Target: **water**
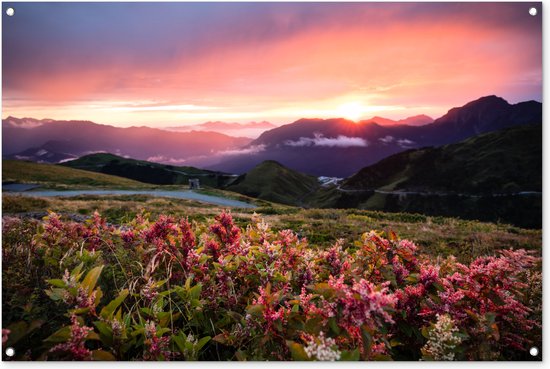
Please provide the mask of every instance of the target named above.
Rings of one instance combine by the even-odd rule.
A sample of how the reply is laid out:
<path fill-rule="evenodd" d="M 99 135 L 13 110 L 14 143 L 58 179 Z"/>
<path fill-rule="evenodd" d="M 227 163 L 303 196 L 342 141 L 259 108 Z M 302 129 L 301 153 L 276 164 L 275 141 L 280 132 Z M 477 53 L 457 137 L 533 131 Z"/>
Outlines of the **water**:
<path fill-rule="evenodd" d="M 25 196 L 42 197 L 71 197 L 85 195 L 149 195 L 158 197 L 162 197 L 194 200 L 215 205 L 242 208 L 255 208 L 258 206 L 244 202 L 230 199 L 222 197 L 202 194 L 191 191 L 174 191 L 152 190 L 71 190 L 65 191 L 43 190 L 36 190 L 38 191 L 22 192 L 20 194 Z"/>

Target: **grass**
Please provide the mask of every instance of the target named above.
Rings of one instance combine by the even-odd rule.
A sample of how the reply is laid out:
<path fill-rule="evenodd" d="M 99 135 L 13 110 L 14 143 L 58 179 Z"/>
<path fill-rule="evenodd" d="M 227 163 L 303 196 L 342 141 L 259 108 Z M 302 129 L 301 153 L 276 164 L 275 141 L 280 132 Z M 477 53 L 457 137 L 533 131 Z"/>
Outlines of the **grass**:
<path fill-rule="evenodd" d="M 62 164 L 63 166 L 118 176 L 146 183 L 158 185 L 182 185 L 187 186 L 189 179 L 198 178 L 201 184 L 211 187 L 222 187 L 234 180 L 233 176 L 228 174 L 184 166 L 184 167 L 168 165 L 140 160 L 125 158 L 107 153 L 97 153 L 84 156 L 78 159 L 67 162 Z"/>
<path fill-rule="evenodd" d="M 434 257 L 441 256 L 454 255 L 461 261 L 468 261 L 478 256 L 493 254 L 496 249 L 521 248 L 536 250 L 542 254 L 542 230 L 528 230 L 504 224 L 487 223 L 442 217 L 436 217 L 406 213 L 396 213 L 351 209 L 304 209 L 287 206 L 282 206 L 265 202 L 255 209 L 232 209 L 235 222 L 240 226 L 244 226 L 251 221 L 255 213 L 259 214 L 276 230 L 291 229 L 308 238 L 311 244 L 322 246 L 331 244 L 342 238 L 348 247 L 352 246 L 351 242 L 360 238 L 361 234 L 373 230 L 387 231 L 393 230 L 403 238 L 413 239 L 422 248 L 422 252 Z M 154 217 L 164 214 L 200 221 L 216 216 L 223 207 L 205 205 L 199 202 L 190 200 L 162 198 L 140 195 L 110 196 L 80 196 L 68 198 L 54 198 L 40 199 L 7 194 L 3 194 L 2 210 L 4 214 L 27 212 L 44 212 L 50 210 L 64 214 L 90 215 L 96 210 L 106 217 L 109 222 L 116 224 L 121 223 L 142 211 L 149 213 Z"/>
<path fill-rule="evenodd" d="M 33 183 L 39 184 L 47 188 L 57 189 L 80 188 L 149 188 L 152 186 L 140 182 L 110 175 L 59 166 L 46 164 L 41 164 L 23 161 L 11 160 L 2 160 L 2 182 Z"/>
<path fill-rule="evenodd" d="M 289 205 L 302 205 L 306 197 L 318 190 L 320 186 L 316 177 L 303 174 L 285 167 L 274 161 L 265 161 L 237 179 L 236 181 L 227 188 L 232 191 L 261 199 Z"/>

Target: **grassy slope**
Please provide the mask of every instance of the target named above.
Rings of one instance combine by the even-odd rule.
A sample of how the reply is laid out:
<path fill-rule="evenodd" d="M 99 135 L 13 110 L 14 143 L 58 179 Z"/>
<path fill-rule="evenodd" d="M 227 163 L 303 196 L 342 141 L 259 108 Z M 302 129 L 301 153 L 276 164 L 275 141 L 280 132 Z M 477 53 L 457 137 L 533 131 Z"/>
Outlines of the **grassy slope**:
<path fill-rule="evenodd" d="M 316 207 L 356 208 L 397 212 L 402 211 L 432 215 L 439 215 L 506 223 L 510 223 L 529 228 L 540 228 L 542 217 L 542 202 L 540 196 L 487 196 L 479 198 L 464 196 L 411 195 L 403 196 L 392 194 L 375 193 L 374 190 L 394 191 L 399 190 L 434 193 L 438 192 L 483 195 L 491 194 L 516 193 L 522 191 L 542 191 L 542 144 L 541 125 L 518 127 L 481 135 L 458 143 L 435 148 L 411 150 L 391 156 L 371 166 L 365 168 L 342 183 L 343 192 L 335 188 L 322 189 L 309 204 Z"/>
<path fill-rule="evenodd" d="M 65 188 L 69 187 L 73 188 L 92 187 L 131 188 L 142 188 L 150 186 L 143 183 L 119 177 L 60 166 L 48 164 L 41 164 L 23 161 L 11 160 L 2 160 L 2 178 L 3 182 L 13 181 L 20 183 L 36 183 L 41 184 L 47 187 Z"/>
<path fill-rule="evenodd" d="M 392 156 L 362 170 L 345 181 L 342 187 L 349 189 L 377 189 L 394 190 L 401 189 L 423 191 L 451 191 L 473 193 L 497 193 L 521 191 L 542 191 L 542 125 L 516 127 L 485 134 L 468 139 L 459 143 L 440 147 L 406 151 Z"/>
<path fill-rule="evenodd" d="M 222 187 L 234 179 L 231 175 L 223 173 L 205 170 L 192 167 L 167 165 L 145 161 L 125 158 L 107 153 L 98 153 L 84 156 L 78 159 L 61 164 L 64 166 L 119 176 L 147 183 L 163 185 L 174 184 L 187 185 L 190 178 L 199 178 L 201 185 L 213 187 Z"/>
<path fill-rule="evenodd" d="M 319 183 L 316 177 L 303 174 L 289 169 L 274 161 L 265 161 L 237 179 L 233 184 L 227 187 L 228 190 L 265 200 L 277 202 L 282 204 L 301 205 L 305 197 L 309 195 L 320 187 Z"/>
<path fill-rule="evenodd" d="M 239 225 L 244 226 L 252 221 L 255 212 L 260 215 L 277 230 L 292 229 L 308 239 L 312 245 L 327 246 L 342 238 L 347 247 L 363 233 L 372 230 L 386 231 L 392 229 L 402 237 L 414 240 L 421 248 L 421 252 L 435 257 L 439 255 L 455 255 L 462 261 L 467 261 L 476 256 L 492 254 L 496 249 L 521 248 L 542 251 L 542 230 L 528 230 L 506 225 L 403 213 L 390 213 L 353 209 L 305 209 L 276 205 L 266 205 L 259 208 L 233 210 L 233 214 Z M 149 213 L 155 218 L 162 213 L 199 221 L 214 217 L 221 211 L 221 207 L 211 206 L 188 200 L 161 198 L 141 195 L 123 196 L 80 196 L 72 198 L 50 198 L 36 199 L 3 193 L 2 210 L 5 215 L 26 212 L 39 212 L 44 215 L 48 209 L 65 214 L 76 214 L 89 215 L 96 209 L 114 224 L 130 219 L 143 210 Z"/>

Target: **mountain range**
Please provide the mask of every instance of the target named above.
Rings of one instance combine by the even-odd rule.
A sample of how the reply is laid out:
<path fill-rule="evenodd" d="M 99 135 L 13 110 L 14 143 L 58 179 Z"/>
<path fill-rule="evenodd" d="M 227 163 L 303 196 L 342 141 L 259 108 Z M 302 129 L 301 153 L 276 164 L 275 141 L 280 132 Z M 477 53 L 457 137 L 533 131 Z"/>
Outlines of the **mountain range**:
<path fill-rule="evenodd" d="M 419 115 L 413 116 L 403 119 L 399 120 L 394 120 L 382 117 L 376 116 L 363 121 L 365 122 L 372 122 L 384 126 L 401 125 L 420 126 L 432 123 L 434 121 L 433 118 L 423 114 Z"/>
<path fill-rule="evenodd" d="M 263 132 L 270 129 L 276 128 L 277 126 L 267 121 L 243 123 L 231 123 L 219 121 L 210 121 L 200 124 L 183 126 L 167 127 L 166 130 L 179 132 L 200 131 L 211 131 L 233 136 L 241 136 L 253 138 L 257 138 Z"/>
<path fill-rule="evenodd" d="M 250 142 L 248 138 L 230 136 L 214 132 L 174 132 L 148 127 L 137 127 L 121 128 L 108 125 L 97 124 L 89 121 L 66 121 L 40 120 L 29 118 L 18 119 L 11 116 L 2 120 L 2 130 L 3 158 L 22 159 L 40 162 L 55 162 L 88 154 L 96 152 L 108 152 L 137 159 L 174 164 L 180 164 L 191 162 L 197 162 L 208 157 L 213 157 L 217 154 L 237 149 Z"/>
<path fill-rule="evenodd" d="M 533 100 L 512 105 L 500 97 L 487 96 L 471 102 L 461 107 L 450 109 L 448 113 L 429 124 L 418 126 L 403 124 L 380 124 L 372 120 L 354 122 L 340 118 L 334 119 L 301 119 L 293 123 L 267 131 L 246 146 L 247 155 L 235 155 L 208 168 L 235 173 L 244 173 L 265 160 L 274 160 L 292 169 L 305 173 L 318 176 L 347 177 L 361 169 L 393 154 L 414 148 L 443 145 L 455 142 L 483 133 L 518 125 L 542 123 L 542 104 Z"/>
<path fill-rule="evenodd" d="M 312 181 L 311 177 L 285 167 L 277 162 L 267 161 L 260 164 L 231 184 L 226 189 L 257 198 L 293 205 L 320 208 L 356 208 L 382 211 L 419 213 L 437 216 L 449 216 L 488 221 L 499 221 L 529 228 L 540 228 L 542 216 L 542 124 L 512 127 L 479 135 L 453 144 L 409 150 L 393 155 L 362 169 L 352 176 L 328 185 Z"/>
<path fill-rule="evenodd" d="M 289 124 L 273 128 L 271 123 L 265 122 L 243 124 L 219 122 L 208 122 L 200 125 L 203 131 L 177 132 L 145 127 L 120 128 L 86 121 L 59 121 L 9 117 L 2 121 L 3 139 L 3 157 L 41 162 L 62 162 L 95 152 L 108 152 L 119 156 L 167 164 L 200 167 L 218 172 L 244 174 L 264 161 L 273 160 L 288 168 L 313 176 L 348 177 L 365 167 L 373 164 L 391 155 L 411 149 L 449 144 L 480 134 L 518 125 L 542 123 L 542 103 L 531 101 L 512 104 L 497 96 L 487 96 L 450 110 L 441 117 L 432 121 L 430 117 L 422 115 L 397 121 L 376 117 L 358 122 L 354 122 L 340 118 L 328 119 L 301 119 Z M 243 127 L 271 127 L 254 140 L 210 131 L 208 129 L 223 129 L 239 131 Z"/>

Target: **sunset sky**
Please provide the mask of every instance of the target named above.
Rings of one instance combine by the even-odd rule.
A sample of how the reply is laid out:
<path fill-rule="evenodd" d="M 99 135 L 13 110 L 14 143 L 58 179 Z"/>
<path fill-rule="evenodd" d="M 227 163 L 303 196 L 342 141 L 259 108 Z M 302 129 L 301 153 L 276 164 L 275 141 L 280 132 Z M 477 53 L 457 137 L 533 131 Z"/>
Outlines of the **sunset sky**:
<path fill-rule="evenodd" d="M 162 127 L 218 120 L 231 122 L 268 121 L 278 124 L 287 123 L 303 117 L 327 118 L 341 116 L 357 119 L 378 115 L 396 119 L 423 113 L 437 118 L 451 108 L 486 95 L 498 95 L 513 103 L 526 100 L 542 101 L 542 11 L 540 3 L 422 3 L 337 4 L 329 3 L 113 3 L 3 3 L 3 116 L 86 120 L 122 126 L 143 125 Z M 532 5 L 538 8 L 540 14 L 533 17 L 527 12 Z M 4 11 L 12 5 L 16 14 L 9 18 Z"/>

